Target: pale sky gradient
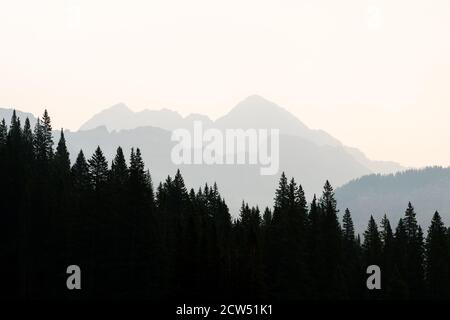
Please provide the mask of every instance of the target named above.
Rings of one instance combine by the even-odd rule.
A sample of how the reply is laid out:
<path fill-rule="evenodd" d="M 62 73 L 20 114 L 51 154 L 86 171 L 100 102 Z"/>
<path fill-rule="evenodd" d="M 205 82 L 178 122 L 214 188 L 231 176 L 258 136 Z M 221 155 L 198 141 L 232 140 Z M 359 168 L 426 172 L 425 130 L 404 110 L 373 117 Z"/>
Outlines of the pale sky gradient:
<path fill-rule="evenodd" d="M 75 130 L 95 113 L 118 102 L 124 102 L 133 110 L 169 108 L 186 115 L 192 112 L 207 114 L 213 119 L 226 113 L 239 101 L 251 94 L 259 94 L 291 111 L 310 127 L 326 130 L 347 145 L 360 148 L 372 159 L 395 160 L 406 166 L 450 165 L 450 1 L 446 0 L 315 0 L 311 1 L 289 0 L 130 0 L 126 1 L 74 0 L 8 1 L 0 0 L 0 106 L 41 114 L 44 107 L 48 108 L 55 126 Z"/>

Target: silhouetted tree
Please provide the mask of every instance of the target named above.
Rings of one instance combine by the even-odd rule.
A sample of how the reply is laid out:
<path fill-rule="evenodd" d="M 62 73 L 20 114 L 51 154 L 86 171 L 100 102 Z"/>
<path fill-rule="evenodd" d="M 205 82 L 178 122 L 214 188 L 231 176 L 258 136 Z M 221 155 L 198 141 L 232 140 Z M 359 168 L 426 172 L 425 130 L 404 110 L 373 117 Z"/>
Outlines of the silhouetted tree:
<path fill-rule="evenodd" d="M 413 206 L 409 203 L 404 217 L 393 231 L 387 216 L 382 219 L 379 231 L 375 219 L 371 217 L 361 245 L 361 236 L 356 234 L 350 210 L 346 209 L 340 226 L 334 190 L 327 180 L 319 200 L 314 196 L 309 208 L 302 186 L 282 173 L 275 194 L 273 210 L 266 207 L 262 216 L 258 206 L 251 207 L 243 201 L 239 217 L 232 221 L 229 210 L 215 183 L 188 191 L 180 171 L 161 182 L 154 193 L 150 172 L 145 166 L 139 149 L 132 148 L 128 165 L 123 151 L 119 146 L 110 168 L 99 145 L 88 162 L 81 150 L 71 168 L 63 130 L 54 152 L 51 121 L 46 110 L 32 131 L 28 118 L 23 125 L 14 110 L 9 127 L 4 120 L 0 122 L 0 193 L 3 197 L 0 228 L 0 255 L 6 263 L 0 264 L 0 271 L 4 277 L 1 295 L 10 298 L 145 298 L 158 299 L 185 298 L 219 300 L 230 299 L 347 299 L 380 298 L 389 299 L 450 298 L 450 233 L 436 211 L 429 228 L 425 246 L 423 232 L 417 221 Z M 65 290 L 66 267 L 72 264 L 79 265 L 83 271 L 82 290 Z M 382 290 L 369 292 L 365 286 L 367 265 L 378 264 L 382 271 Z"/>
<path fill-rule="evenodd" d="M 435 212 L 428 231 L 428 235 L 426 241 L 426 281 L 428 287 L 429 297 L 435 299 L 444 299 L 449 298 L 449 289 L 450 277 L 449 273 L 450 269 L 449 262 L 449 245 L 447 231 L 438 212 Z"/>

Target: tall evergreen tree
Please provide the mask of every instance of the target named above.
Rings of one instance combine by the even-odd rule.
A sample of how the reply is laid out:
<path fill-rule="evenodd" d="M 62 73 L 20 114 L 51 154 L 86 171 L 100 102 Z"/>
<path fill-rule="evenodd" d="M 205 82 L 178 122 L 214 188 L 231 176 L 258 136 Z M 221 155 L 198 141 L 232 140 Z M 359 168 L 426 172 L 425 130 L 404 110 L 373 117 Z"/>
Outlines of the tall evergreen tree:
<path fill-rule="evenodd" d="M 405 212 L 404 222 L 407 241 L 406 249 L 407 259 L 407 266 L 406 279 L 409 285 L 409 290 L 410 298 L 416 299 L 423 297 L 425 288 L 424 277 L 424 240 L 422 231 L 416 220 L 416 213 L 410 202 Z"/>
<path fill-rule="evenodd" d="M 322 253 L 322 248 L 325 246 L 323 242 L 322 231 L 323 217 L 315 194 L 310 206 L 308 217 L 307 249 L 307 254 L 309 262 L 309 268 L 311 272 L 312 279 L 313 295 L 314 298 L 318 298 L 322 296 L 322 290 L 325 290 L 322 278 L 322 269 L 326 259 Z"/>
<path fill-rule="evenodd" d="M 347 295 L 350 298 L 354 298 L 361 295 L 362 274 L 360 264 L 360 254 L 359 245 L 356 240 L 353 222 L 350 211 L 347 207 L 343 216 L 342 228 L 343 234 L 343 269 L 345 280 Z"/>
<path fill-rule="evenodd" d="M 5 120 L 6 119 L 2 119 L 2 121 L 0 123 L 0 148 L 4 147 L 6 145 L 7 135 L 7 126 Z"/>
<path fill-rule="evenodd" d="M 108 177 L 108 165 L 105 157 L 102 151 L 99 146 L 98 146 L 93 155 L 88 161 L 89 167 L 89 171 L 92 183 L 94 189 L 98 191 L 102 189 L 105 185 L 107 181 Z"/>
<path fill-rule="evenodd" d="M 61 170 L 59 173 L 67 174 L 70 170 L 70 164 L 69 153 L 67 149 L 66 142 L 63 131 L 61 128 L 60 138 L 56 150 L 54 162 L 59 171 L 60 170 Z"/>
<path fill-rule="evenodd" d="M 343 238 L 346 243 L 353 245 L 355 241 L 355 234 L 353 222 L 349 209 L 347 208 L 343 216 Z"/>
<path fill-rule="evenodd" d="M 44 138 L 47 157 L 48 159 L 52 159 L 53 155 L 53 141 L 52 130 L 51 121 L 48 113 L 45 109 L 42 119 L 42 129 Z"/>
<path fill-rule="evenodd" d="M 342 235 L 340 226 L 337 215 L 338 213 L 334 191 L 329 181 L 326 181 L 320 201 L 320 206 L 323 217 L 322 218 L 322 235 L 323 239 L 322 244 L 323 245 L 322 250 L 324 256 L 324 260 L 329 264 L 326 268 L 324 265 L 323 276 L 323 293 L 326 298 L 333 298 L 342 297 L 343 292 L 342 291 L 344 280 L 342 274 Z"/>
<path fill-rule="evenodd" d="M 121 147 L 117 147 L 116 155 L 112 162 L 111 168 L 110 175 L 111 184 L 116 187 L 122 186 L 126 186 L 125 185 L 128 180 L 128 169 L 123 151 Z"/>
<path fill-rule="evenodd" d="M 82 150 L 78 154 L 75 162 L 71 169 L 72 180 L 73 188 L 79 192 L 82 193 L 89 191 L 91 187 L 91 181 L 89 173 L 89 166 Z"/>
<path fill-rule="evenodd" d="M 426 278 L 429 297 L 435 299 L 445 299 L 449 298 L 450 292 L 449 286 L 450 284 L 450 267 L 449 263 L 450 259 L 449 243 L 446 229 L 438 212 L 435 212 L 430 225 L 426 242 Z"/>
<path fill-rule="evenodd" d="M 382 286 L 383 294 L 384 298 L 389 299 L 394 298 L 393 294 L 393 287 L 396 280 L 394 277 L 395 267 L 394 263 L 395 257 L 395 241 L 394 236 L 389 219 L 387 218 L 386 213 L 381 222 L 381 228 L 380 235 L 382 243 L 382 261 L 381 266 L 383 273 L 384 285 Z"/>
<path fill-rule="evenodd" d="M 371 215 L 368 226 L 364 234 L 364 241 L 362 247 L 364 252 L 364 256 L 365 260 L 364 261 L 366 266 L 373 265 L 380 265 L 381 263 L 382 244 L 380 236 L 377 225 L 373 217 Z"/>

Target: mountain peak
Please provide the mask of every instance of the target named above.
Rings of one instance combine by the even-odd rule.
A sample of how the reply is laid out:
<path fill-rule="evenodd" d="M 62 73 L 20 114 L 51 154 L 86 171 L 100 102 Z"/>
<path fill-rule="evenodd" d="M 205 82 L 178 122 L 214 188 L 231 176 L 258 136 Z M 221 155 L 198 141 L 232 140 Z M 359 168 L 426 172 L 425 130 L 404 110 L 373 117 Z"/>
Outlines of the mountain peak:
<path fill-rule="evenodd" d="M 256 95 L 253 95 L 249 96 L 240 102 L 238 103 L 234 109 L 249 109 L 249 110 L 265 108 L 263 109 L 278 109 L 285 110 L 273 102 L 268 100 L 265 98 L 259 95 L 254 94 Z"/>
<path fill-rule="evenodd" d="M 121 102 L 116 104 L 103 111 L 108 111 L 106 110 L 113 111 L 131 111 L 127 105 L 125 103 Z"/>
<path fill-rule="evenodd" d="M 254 94 L 245 98 L 243 101 L 258 102 L 267 102 L 271 103 L 270 101 L 260 95 L 256 94 Z"/>

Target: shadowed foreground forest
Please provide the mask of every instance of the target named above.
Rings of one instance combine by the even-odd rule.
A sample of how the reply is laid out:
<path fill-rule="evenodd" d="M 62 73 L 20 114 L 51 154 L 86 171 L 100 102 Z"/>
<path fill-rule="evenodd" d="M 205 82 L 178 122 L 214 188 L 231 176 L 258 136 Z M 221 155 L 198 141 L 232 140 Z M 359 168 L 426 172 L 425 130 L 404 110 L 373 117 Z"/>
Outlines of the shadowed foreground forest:
<path fill-rule="evenodd" d="M 408 204 L 404 217 L 393 225 L 386 216 L 378 224 L 372 217 L 363 236 L 355 235 L 350 211 L 346 209 L 340 220 L 332 186 L 326 181 L 322 194 L 308 204 L 300 184 L 282 174 L 274 195 L 274 208 L 261 210 L 243 203 L 239 218 L 234 221 L 216 185 L 188 190 L 179 171 L 154 188 L 149 173 L 145 168 L 139 148 L 132 151 L 128 162 L 120 146 L 110 166 L 99 148 L 88 158 L 80 151 L 74 164 L 70 163 L 63 132 L 54 147 L 50 117 L 46 112 L 33 129 L 27 118 L 22 125 L 15 112 L 8 126 L 3 119 L 0 125 L 0 247 L 2 286 L 0 291 L 3 298 L 63 299 L 128 298 L 209 300 L 232 299 L 250 300 L 341 299 L 434 299 L 450 297 L 450 233 L 436 212 L 425 235 L 417 222 L 413 206 Z M 366 268 L 374 264 L 381 266 L 381 290 L 368 290 Z M 68 265 L 78 265 L 81 269 L 81 290 L 68 290 L 66 286 Z"/>

